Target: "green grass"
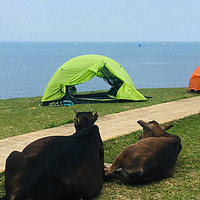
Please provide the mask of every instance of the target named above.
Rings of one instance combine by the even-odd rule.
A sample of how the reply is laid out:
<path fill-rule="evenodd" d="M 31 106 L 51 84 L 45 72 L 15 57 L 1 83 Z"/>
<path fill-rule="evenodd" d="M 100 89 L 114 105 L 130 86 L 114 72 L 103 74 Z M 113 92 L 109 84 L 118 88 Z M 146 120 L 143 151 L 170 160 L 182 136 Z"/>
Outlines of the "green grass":
<path fill-rule="evenodd" d="M 121 112 L 122 111 L 139 108 L 180 99 L 197 96 L 198 94 L 188 92 L 187 88 L 159 88 L 157 89 L 144 89 L 138 90 L 143 94 L 147 96 L 151 96 L 152 98 L 142 102 L 105 103 L 91 104 L 84 104 L 76 105 L 69 107 L 39 107 L 41 97 L 20 98 L 0 100 L 0 114 L 1 118 L 0 123 L 0 139 L 31 132 L 47 128 L 53 127 L 72 122 L 74 115 L 74 109 L 81 111 L 88 111 L 92 109 L 96 112 L 98 112 L 99 116 L 103 116 L 108 114 Z"/>
<path fill-rule="evenodd" d="M 199 122 L 200 118 L 200 114 L 198 114 L 176 121 L 171 122 L 175 126 L 168 131 L 169 133 L 179 135 L 182 140 L 182 145 L 183 147 L 179 155 L 174 176 L 169 178 L 151 183 L 144 185 L 139 185 L 131 186 L 124 184 L 119 181 L 113 180 L 105 183 L 101 194 L 98 199 L 104 199 L 108 200 L 112 199 L 121 200 L 125 199 L 128 200 L 136 199 L 147 200 L 153 199 L 178 200 L 195 200 L 200 199 L 200 133 L 200 126 Z M 130 144 L 137 142 L 137 138 L 141 132 L 137 131 L 125 136 L 120 137 L 104 142 L 105 156 L 105 162 L 113 162 L 113 161 L 120 151 Z"/>
<path fill-rule="evenodd" d="M 102 200 L 154 200 L 152 199 L 159 200 L 157 199 L 164 200 L 196 200 L 200 199 L 200 155 L 200 124 L 199 126 L 200 113 L 183 119 L 171 122 L 175 126 L 168 131 L 169 133 L 179 135 L 182 140 L 182 145 L 183 147 L 179 155 L 176 167 L 175 173 L 172 177 L 158 181 L 143 185 L 138 185 L 132 186 L 128 185 L 116 180 L 112 180 L 104 183 L 103 189 L 100 195 L 97 199 Z M 106 141 L 104 142 L 105 156 L 105 162 L 113 162 L 113 161 L 120 151 L 130 144 L 137 142 L 137 137 L 141 134 L 141 130 L 130 134 Z M 0 176 L 0 198 L 5 195 L 4 184 L 4 172 Z"/>
<path fill-rule="evenodd" d="M 0 173 L 0 198 L 4 197 L 5 195 L 5 190 L 4 186 L 5 180 L 5 173 Z"/>

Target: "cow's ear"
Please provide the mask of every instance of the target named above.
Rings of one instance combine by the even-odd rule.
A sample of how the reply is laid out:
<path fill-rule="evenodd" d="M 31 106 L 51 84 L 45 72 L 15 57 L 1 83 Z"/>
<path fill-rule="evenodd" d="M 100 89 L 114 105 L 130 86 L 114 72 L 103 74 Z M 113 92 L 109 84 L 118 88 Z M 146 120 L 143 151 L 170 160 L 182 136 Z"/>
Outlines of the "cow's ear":
<path fill-rule="evenodd" d="M 172 127 L 174 126 L 171 124 L 167 124 L 163 126 L 162 127 L 163 130 L 167 130 L 171 128 Z"/>
<path fill-rule="evenodd" d="M 98 118 L 98 114 L 97 111 L 94 115 L 94 123 Z"/>
<path fill-rule="evenodd" d="M 151 130 L 150 129 L 152 128 L 148 125 L 149 124 L 143 121 L 144 120 L 140 120 L 136 122 L 145 129 Z"/>
<path fill-rule="evenodd" d="M 74 111 L 77 115 L 79 112 L 79 111 L 75 109 L 74 110 Z"/>

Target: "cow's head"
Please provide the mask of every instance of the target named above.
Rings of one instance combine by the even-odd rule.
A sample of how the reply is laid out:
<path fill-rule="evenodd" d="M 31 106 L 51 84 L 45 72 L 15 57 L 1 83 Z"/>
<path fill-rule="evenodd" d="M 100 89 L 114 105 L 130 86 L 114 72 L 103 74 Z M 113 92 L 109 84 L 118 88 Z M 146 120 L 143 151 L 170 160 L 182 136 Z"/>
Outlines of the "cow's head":
<path fill-rule="evenodd" d="M 80 112 L 76 110 L 74 110 L 76 114 L 76 117 L 74 119 L 74 124 L 76 131 L 83 129 L 89 126 L 93 125 L 98 118 L 98 116 L 97 111 L 93 116 L 93 110 L 92 110 L 89 112 Z"/>
<path fill-rule="evenodd" d="M 169 135 L 168 136 L 170 135 L 164 131 L 169 129 L 174 125 L 170 124 L 167 124 L 163 126 L 159 125 L 159 123 L 155 121 L 151 121 L 147 123 L 142 120 L 139 120 L 137 123 L 141 126 L 143 127 L 143 133 L 140 137 L 139 135 L 138 141 L 139 140 L 149 137 L 157 137 Z"/>

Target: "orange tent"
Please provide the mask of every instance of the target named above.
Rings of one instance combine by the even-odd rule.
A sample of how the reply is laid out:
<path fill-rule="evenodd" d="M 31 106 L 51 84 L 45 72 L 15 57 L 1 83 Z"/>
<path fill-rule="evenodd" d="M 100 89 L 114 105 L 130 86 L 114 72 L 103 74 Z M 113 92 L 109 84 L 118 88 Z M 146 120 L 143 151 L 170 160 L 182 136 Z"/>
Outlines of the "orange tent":
<path fill-rule="evenodd" d="M 190 79 L 189 86 L 189 90 L 200 91 L 200 64 L 193 73 Z"/>

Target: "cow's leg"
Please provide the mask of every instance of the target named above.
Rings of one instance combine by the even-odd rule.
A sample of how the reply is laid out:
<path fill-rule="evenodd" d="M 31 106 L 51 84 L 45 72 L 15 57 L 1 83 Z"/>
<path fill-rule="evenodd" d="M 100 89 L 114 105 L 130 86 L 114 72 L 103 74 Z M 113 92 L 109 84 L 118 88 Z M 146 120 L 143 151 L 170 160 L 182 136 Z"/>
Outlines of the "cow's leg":
<path fill-rule="evenodd" d="M 111 163 L 111 165 L 106 163 L 104 164 L 105 174 L 106 176 L 113 173 L 119 168 L 120 168 L 120 163 L 118 159 L 118 156 L 114 161 L 112 165 Z"/>
<path fill-rule="evenodd" d="M 139 171 L 129 174 L 124 170 L 122 168 L 118 168 L 117 170 L 110 174 L 108 174 L 106 175 L 106 179 L 104 180 L 108 181 L 111 178 L 116 178 L 124 182 L 129 183 L 130 183 L 130 184 L 135 182 L 135 181 L 139 179 L 142 174 L 142 171 Z"/>
<path fill-rule="evenodd" d="M 110 167 L 107 167 L 105 171 L 105 175 L 108 175 L 113 173 L 118 169 L 123 167 L 121 166 L 125 165 L 123 164 L 126 163 L 126 156 L 124 155 L 126 152 L 126 150 L 124 150 L 120 152 Z"/>
<path fill-rule="evenodd" d="M 110 178 L 116 178 L 128 183 L 132 183 L 133 182 L 140 177 L 143 172 L 143 170 L 137 169 L 130 169 L 126 167 L 125 166 L 121 159 L 116 158 L 116 159 L 110 167 L 107 163 L 104 164 L 105 170 L 106 180 L 108 180 Z"/>
<path fill-rule="evenodd" d="M 105 167 L 105 174 L 106 176 L 113 173 L 117 170 L 119 166 L 117 166 L 112 164 L 110 167 Z"/>
<path fill-rule="evenodd" d="M 104 169 L 105 171 L 113 164 L 110 163 L 104 163 Z"/>

